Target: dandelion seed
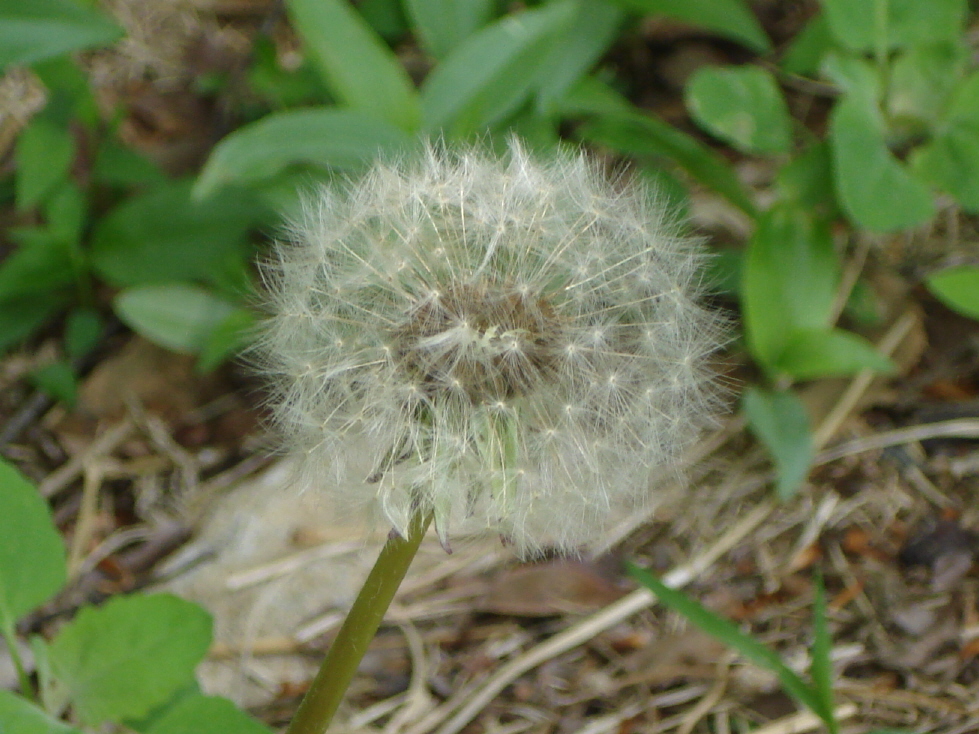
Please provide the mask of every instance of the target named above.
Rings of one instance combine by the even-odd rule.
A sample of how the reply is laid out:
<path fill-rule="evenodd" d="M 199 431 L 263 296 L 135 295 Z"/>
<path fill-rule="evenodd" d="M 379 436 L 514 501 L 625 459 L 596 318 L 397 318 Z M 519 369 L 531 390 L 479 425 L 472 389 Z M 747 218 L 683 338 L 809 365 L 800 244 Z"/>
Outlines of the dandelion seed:
<path fill-rule="evenodd" d="M 514 140 L 503 158 L 476 150 L 429 146 L 421 159 L 378 164 L 358 182 L 319 192 L 293 228 L 293 242 L 281 245 L 267 269 L 271 315 L 257 350 L 272 387 L 272 410 L 287 447 L 303 455 L 306 481 L 324 484 L 332 469 L 349 501 L 375 505 L 402 535 L 417 508 L 433 511 L 440 539 L 490 529 L 527 557 L 550 547 L 570 553 L 600 536 L 613 510 L 643 501 L 651 468 L 669 465 L 712 417 L 717 401 L 706 359 L 719 345 L 723 320 L 699 304 L 701 248 L 681 235 L 652 195 L 622 178 L 613 184 L 582 154 L 535 160 Z M 342 456 L 353 433 L 366 437 L 377 454 L 369 477 L 352 477 Z"/>

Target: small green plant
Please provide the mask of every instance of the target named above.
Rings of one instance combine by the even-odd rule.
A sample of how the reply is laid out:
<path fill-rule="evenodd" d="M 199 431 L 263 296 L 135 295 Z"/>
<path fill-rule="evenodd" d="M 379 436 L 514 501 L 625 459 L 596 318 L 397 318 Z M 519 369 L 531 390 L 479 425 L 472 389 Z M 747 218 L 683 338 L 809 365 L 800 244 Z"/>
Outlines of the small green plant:
<path fill-rule="evenodd" d="M 235 707 L 229 700 L 200 694 L 194 680 L 194 669 L 206 654 L 211 641 L 211 616 L 199 606 L 167 594 L 117 596 L 99 607 L 83 606 L 73 618 L 60 627 L 50 640 L 34 634 L 27 641 L 33 661 L 33 677 L 25 661 L 25 649 L 17 632 L 18 621 L 56 595 L 66 584 L 66 566 L 63 540 L 52 522 L 46 502 L 18 471 L 0 460 L 0 632 L 17 671 L 21 695 L 0 689 L 0 730 L 12 734 L 79 734 L 101 730 L 106 723 L 125 725 L 126 730 L 150 734 L 179 734 L 192 723 L 194 731 L 267 734 L 270 730 Z"/>
<path fill-rule="evenodd" d="M 655 595 L 659 601 L 680 614 L 690 622 L 751 662 L 774 673 L 778 678 L 785 692 L 817 716 L 830 734 L 837 734 L 839 730 L 833 703 L 833 675 L 831 657 L 832 642 L 828 628 L 825 592 L 821 579 L 817 577 L 814 585 L 815 593 L 813 609 L 813 638 L 810 650 L 809 683 L 781 661 L 776 653 L 747 634 L 731 621 L 708 610 L 682 591 L 670 588 L 643 568 L 629 564 L 628 569 L 631 576 Z M 902 734 L 898 731 L 878 729 L 870 734 Z"/>

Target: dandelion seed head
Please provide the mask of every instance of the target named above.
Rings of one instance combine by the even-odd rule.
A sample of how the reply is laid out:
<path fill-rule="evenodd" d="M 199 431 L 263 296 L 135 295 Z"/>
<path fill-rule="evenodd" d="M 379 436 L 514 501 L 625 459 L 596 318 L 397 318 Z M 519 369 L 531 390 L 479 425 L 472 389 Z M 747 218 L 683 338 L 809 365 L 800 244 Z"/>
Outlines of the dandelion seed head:
<path fill-rule="evenodd" d="M 418 508 L 434 511 L 441 539 L 489 530 L 506 539 L 524 557 L 551 548 L 570 553 L 601 537 L 613 511 L 644 500 L 651 469 L 670 465 L 716 413 L 719 401 L 707 360 L 723 339 L 723 320 L 700 304 L 702 251 L 695 241 L 685 238 L 647 190 L 627 180 L 610 181 L 585 155 L 563 154 L 537 160 L 513 140 L 502 158 L 479 150 L 427 146 L 422 156 L 376 165 L 361 179 L 316 193 L 266 268 L 270 316 L 255 352 L 269 380 L 274 418 L 286 447 L 302 456 L 307 483 L 335 484 L 350 502 L 375 506 L 402 534 Z M 375 452 L 370 474 L 360 477 L 345 456 L 352 438 L 361 436 Z"/>

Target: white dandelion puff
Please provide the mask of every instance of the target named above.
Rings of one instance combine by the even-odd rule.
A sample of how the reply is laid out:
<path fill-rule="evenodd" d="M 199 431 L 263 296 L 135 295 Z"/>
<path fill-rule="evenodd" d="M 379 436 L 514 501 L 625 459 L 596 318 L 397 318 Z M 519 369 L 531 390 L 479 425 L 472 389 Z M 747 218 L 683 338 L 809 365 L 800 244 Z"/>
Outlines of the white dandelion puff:
<path fill-rule="evenodd" d="M 302 456 L 305 482 L 342 488 L 354 503 L 370 502 L 404 535 L 414 512 L 432 511 L 440 538 L 489 530 L 499 534 L 526 557 L 549 547 L 571 553 L 601 536 L 614 510 L 643 501 L 651 469 L 671 464 L 718 410 L 708 359 L 723 337 L 723 318 L 700 305 L 702 249 L 683 235 L 653 195 L 634 181 L 611 181 L 581 153 L 534 159 L 514 140 L 503 158 L 474 148 L 426 147 L 424 156 L 376 165 L 359 180 L 317 192 L 266 269 L 271 313 L 256 351 L 272 386 L 271 410 L 286 447 Z M 376 454 L 370 475 L 353 476 L 344 456 L 354 435 L 364 437 Z"/>

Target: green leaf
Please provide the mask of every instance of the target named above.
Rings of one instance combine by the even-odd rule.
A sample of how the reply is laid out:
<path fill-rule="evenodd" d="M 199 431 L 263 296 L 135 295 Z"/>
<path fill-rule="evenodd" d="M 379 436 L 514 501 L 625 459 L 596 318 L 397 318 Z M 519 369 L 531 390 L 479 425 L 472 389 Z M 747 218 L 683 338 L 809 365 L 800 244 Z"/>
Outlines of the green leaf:
<path fill-rule="evenodd" d="M 770 372 L 784 352 L 789 335 L 797 329 L 828 328 L 839 280 L 839 267 L 828 223 L 814 217 L 804 208 L 782 203 L 760 217 L 754 235 L 749 243 L 745 261 L 742 306 L 747 339 L 753 357 Z"/>
<path fill-rule="evenodd" d="M 883 127 L 875 108 L 849 96 L 836 104 L 831 114 L 830 127 L 830 140 L 833 153 L 836 187 L 843 208 L 851 219 L 860 227 L 875 232 L 887 232 L 909 228 L 929 220 L 934 214 L 933 198 L 927 186 L 912 176 L 904 165 L 896 159 L 887 147 L 883 134 Z"/>
<path fill-rule="evenodd" d="M 32 384 L 56 400 L 64 403 L 70 407 L 74 406 L 77 398 L 77 379 L 73 369 L 67 362 L 57 361 L 39 368 L 32 372 L 29 379 Z"/>
<path fill-rule="evenodd" d="M 672 161 L 701 183 L 727 198 L 732 203 L 753 217 L 757 214 L 755 207 L 731 166 L 711 150 L 692 137 L 658 119 L 635 112 L 604 115 L 582 125 L 577 130 L 577 134 L 586 141 L 603 145 L 630 156 Z"/>
<path fill-rule="evenodd" d="M 210 196 L 218 189 L 229 184 L 245 185 L 270 180 L 294 164 L 309 164 L 346 170 L 361 168 L 381 155 L 410 149 L 414 143 L 412 138 L 397 128 L 377 118 L 358 112 L 326 108 L 318 108 L 271 114 L 254 123 L 238 129 L 219 142 L 212 152 L 194 187 L 193 196 L 199 200 Z"/>
<path fill-rule="evenodd" d="M 463 137 L 487 127 L 511 114 L 524 102 L 539 78 L 540 69 L 557 41 L 572 19 L 576 5 L 573 0 L 566 0 L 507 16 L 483 28 L 458 46 L 426 78 L 421 91 L 423 129 L 428 133 L 445 132 L 453 137 Z"/>
<path fill-rule="evenodd" d="M 475 32 L 486 24 L 492 16 L 495 4 L 492 0 L 405 0 L 405 8 L 411 19 L 411 24 L 427 52 L 437 59 L 442 59 Z"/>
<path fill-rule="evenodd" d="M 807 76 L 816 76 L 823 58 L 832 46 L 833 40 L 824 13 L 819 13 L 808 20 L 803 29 L 794 37 L 779 64 L 786 73 Z"/>
<path fill-rule="evenodd" d="M 827 220 L 836 218 L 838 210 L 833 183 L 832 157 L 829 145 L 824 140 L 809 146 L 780 169 L 777 175 L 777 188 L 784 200 L 802 209 L 813 213 Z"/>
<path fill-rule="evenodd" d="M 961 205 L 971 213 L 979 213 L 979 178 L 975 175 L 979 166 L 979 72 L 974 72 L 959 84 L 953 93 L 945 119 L 938 127 L 932 140 L 912 154 L 911 163 L 916 172 L 955 197 Z"/>
<path fill-rule="evenodd" d="M 156 164 L 148 158 L 125 146 L 113 137 L 106 137 L 98 150 L 92 173 L 94 178 L 101 183 L 121 187 L 155 185 L 163 182 L 167 177 Z"/>
<path fill-rule="evenodd" d="M 123 31 L 103 13 L 72 0 L 0 0 L 0 70 L 12 65 L 28 65 L 47 58 L 87 48 L 107 46 L 121 36 Z"/>
<path fill-rule="evenodd" d="M 770 72 L 755 66 L 744 66 L 735 68 L 705 67 L 700 69 L 692 76 L 685 90 L 686 103 L 697 124 L 744 153 L 765 154 L 788 153 L 791 146 L 791 120 L 783 97 L 775 79 Z"/>
<path fill-rule="evenodd" d="M 945 43 L 913 48 L 897 57 L 892 64 L 886 102 L 892 128 L 898 125 L 904 125 L 904 137 L 913 137 L 929 131 L 938 123 L 947 106 L 953 91 L 959 85 L 967 56 L 966 49 L 959 43 Z"/>
<path fill-rule="evenodd" d="M 172 707 L 167 710 L 146 730 L 146 734 L 200 734 L 204 733 L 251 734 L 271 734 L 271 730 L 235 706 L 230 700 L 220 697 L 195 694 L 185 697 Z"/>
<path fill-rule="evenodd" d="M 91 257 L 93 268 L 113 286 L 126 286 L 182 280 L 198 280 L 212 282 L 226 269 L 229 257 L 246 262 L 251 256 L 247 235 L 267 214 L 246 191 L 225 190 L 203 202 L 194 202 L 191 198 L 191 181 L 168 182 L 145 193 L 128 198 L 99 221 L 92 234 Z"/>
<path fill-rule="evenodd" d="M 214 327 L 201 351 L 196 367 L 198 371 L 206 373 L 214 369 L 227 359 L 232 356 L 248 343 L 256 322 L 255 316 L 252 312 L 245 309 L 236 309 L 221 322 Z"/>
<path fill-rule="evenodd" d="M 114 310 L 122 321 L 145 338 L 173 351 L 196 354 L 206 347 L 216 329 L 237 310 L 235 306 L 201 287 L 180 283 L 170 283 L 130 288 L 121 292 L 114 300 Z"/>
<path fill-rule="evenodd" d="M 761 53 L 771 50 L 771 43 L 755 17 L 742 0 L 615 0 L 620 4 L 627 8 L 646 14 L 664 15 L 699 27 L 706 28 L 728 38 L 739 42 L 751 49 Z"/>
<path fill-rule="evenodd" d="M 832 33 L 838 43 L 852 50 L 864 52 L 886 52 L 894 48 L 956 40 L 962 32 L 967 12 L 967 0 L 880 0 L 855 2 L 851 0 L 822 0 L 822 6 Z"/>
<path fill-rule="evenodd" d="M 834 711 L 833 680 L 833 667 L 831 658 L 832 640 L 829 631 L 825 589 L 821 576 L 817 575 L 814 586 L 815 591 L 813 609 L 813 631 L 814 637 L 811 649 L 810 675 L 814 691 L 821 700 L 823 710 L 830 712 Z M 829 721 L 825 721 L 830 734 L 837 734 L 839 728 L 834 716 L 831 716 Z"/>
<path fill-rule="evenodd" d="M 66 355 L 72 360 L 81 359 L 91 353 L 98 343 L 101 337 L 104 325 L 100 314 L 94 309 L 83 307 L 79 307 L 72 310 L 66 319 L 64 337 Z"/>
<path fill-rule="evenodd" d="M 792 391 L 770 391 L 750 386 L 743 395 L 743 408 L 750 429 L 766 448 L 774 461 L 777 475 L 776 492 L 779 498 L 784 501 L 793 498 L 803 485 L 809 472 L 814 454 L 814 446 L 809 416 L 801 400 Z"/>
<path fill-rule="evenodd" d="M 930 276 L 927 281 L 928 288 L 937 298 L 950 308 L 973 319 L 979 319 L 979 267 L 971 266 L 961 266 L 944 270 Z"/>
<path fill-rule="evenodd" d="M 22 131 L 17 141 L 15 159 L 17 165 L 16 184 L 16 198 L 18 210 L 29 209 L 39 204 L 53 191 L 55 187 L 68 177 L 75 154 L 74 141 L 69 131 L 43 116 L 35 119 Z"/>
<path fill-rule="evenodd" d="M 27 479 L 8 463 L 0 460 L 0 584 L 0 630 L 11 632 L 18 619 L 46 601 L 62 588 L 66 581 L 65 553 L 62 539 L 53 524 L 47 503 Z"/>
<path fill-rule="evenodd" d="M 832 720 L 833 710 L 826 710 L 819 695 L 793 671 L 784 664 L 776 653 L 740 630 L 734 623 L 713 613 L 682 592 L 670 588 L 646 571 L 630 563 L 627 564 L 629 573 L 634 579 L 654 593 L 659 600 L 699 628 L 734 650 L 753 663 L 776 674 L 786 692 L 826 722 Z"/>
<path fill-rule="evenodd" d="M 562 36 L 559 43 L 552 47 L 550 56 L 544 60 L 538 74 L 537 102 L 539 110 L 546 111 L 562 96 L 604 55 L 615 40 L 626 15 L 620 8 L 604 0 L 578 0 L 574 17 L 568 29 Z"/>
<path fill-rule="evenodd" d="M 0 353 L 24 340 L 42 326 L 67 304 L 67 299 L 64 294 L 51 293 L 38 296 L 30 296 L 0 301 Z"/>
<path fill-rule="evenodd" d="M 24 699 L 6 690 L 0 689 L 0 731 L 4 734 L 82 734 L 79 730 L 75 729 L 64 723 L 53 718 L 41 709 Z"/>
<path fill-rule="evenodd" d="M 773 369 L 799 380 L 805 380 L 836 376 L 846 376 L 867 370 L 888 374 L 895 372 L 895 366 L 890 360 L 879 353 L 871 343 L 856 334 L 838 329 L 801 329 L 789 334 L 783 351 L 774 362 Z"/>
<path fill-rule="evenodd" d="M 211 617 L 201 607 L 168 594 L 115 597 L 101 607 L 83 607 L 72 621 L 63 627 L 50 645 L 49 653 L 52 674 L 64 697 L 70 702 L 79 721 L 87 725 L 144 716 L 154 707 L 164 703 L 179 689 L 192 681 L 195 668 L 205 655 L 211 640 Z"/>
<path fill-rule="evenodd" d="M 71 257 L 63 241 L 47 226 L 11 230 L 10 237 L 20 244 L 0 265 L 0 300 L 7 300 L 46 293 L 64 288 L 74 282 L 74 272 Z"/>
<path fill-rule="evenodd" d="M 351 107 L 382 119 L 406 131 L 413 131 L 417 126 L 419 117 L 417 96 L 411 81 L 403 67 L 393 53 L 346 0 L 287 0 L 287 5 L 292 19 L 335 97 Z"/>

